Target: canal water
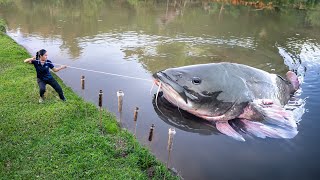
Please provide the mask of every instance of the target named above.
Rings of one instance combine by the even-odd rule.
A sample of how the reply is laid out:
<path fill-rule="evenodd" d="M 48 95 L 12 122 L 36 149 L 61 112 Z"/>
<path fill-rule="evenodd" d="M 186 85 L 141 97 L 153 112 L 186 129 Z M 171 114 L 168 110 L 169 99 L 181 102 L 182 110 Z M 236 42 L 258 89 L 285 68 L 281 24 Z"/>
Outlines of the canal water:
<path fill-rule="evenodd" d="M 168 130 L 171 126 L 176 128 L 170 165 L 185 179 L 319 179 L 320 175 L 319 167 L 320 129 L 319 113 L 320 101 L 319 89 L 320 85 L 320 7 L 314 4 L 310 10 L 298 10 L 290 8 L 260 9 L 249 6 L 233 5 L 229 3 L 210 3 L 203 1 L 165 1 L 140 1 L 130 0 L 126 1 L 82 0 L 77 2 L 65 0 L 57 1 L 46 1 L 16 0 L 0 5 L 0 16 L 7 21 L 8 35 L 25 47 L 33 54 L 44 47 L 48 51 L 49 59 L 55 63 L 102 72 L 140 78 L 133 79 L 70 68 L 57 73 L 64 83 L 81 96 L 80 76 L 86 76 L 86 91 L 83 99 L 97 104 L 99 89 L 104 91 L 104 106 L 118 117 L 116 92 L 121 89 L 125 94 L 124 98 L 122 122 L 124 127 L 133 133 L 134 129 L 133 114 L 135 107 L 140 107 L 137 128 L 137 137 L 142 145 L 147 145 L 148 132 L 151 124 L 155 125 L 154 138 L 150 148 L 153 154 L 164 163 L 167 161 L 167 148 Z M 154 96 L 156 89 L 151 90 L 153 73 L 167 68 L 195 64 L 218 62 L 225 61 L 246 64 L 273 73 L 283 75 L 290 69 L 296 69 L 303 80 L 300 96 L 305 102 L 305 111 L 298 125 L 298 134 L 292 139 L 263 139 L 243 133 L 246 142 L 240 142 L 218 132 L 212 125 L 178 110 L 160 98 L 158 103 L 159 110 L 156 106 Z"/>

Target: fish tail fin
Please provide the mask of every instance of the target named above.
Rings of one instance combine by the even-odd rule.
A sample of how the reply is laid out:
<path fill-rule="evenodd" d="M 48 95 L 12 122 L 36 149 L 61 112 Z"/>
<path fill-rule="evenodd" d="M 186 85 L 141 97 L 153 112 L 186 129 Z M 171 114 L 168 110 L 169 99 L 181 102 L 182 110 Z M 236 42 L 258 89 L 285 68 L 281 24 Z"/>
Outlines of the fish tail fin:
<path fill-rule="evenodd" d="M 288 79 L 289 81 L 292 85 L 295 91 L 299 89 L 300 85 L 300 84 L 299 80 L 297 76 L 294 72 L 290 71 L 289 70 L 286 74 L 287 81 Z"/>
<path fill-rule="evenodd" d="M 264 138 L 268 137 L 273 138 L 283 138 L 290 139 L 296 136 L 298 132 L 295 128 L 290 129 L 286 129 L 279 127 L 275 127 L 271 125 L 264 124 L 259 122 L 250 121 L 246 119 L 240 119 L 240 120 L 244 125 L 244 127 L 245 131 L 257 137 Z"/>
<path fill-rule="evenodd" d="M 227 121 L 219 121 L 217 122 L 216 123 L 216 127 L 220 132 L 233 138 L 240 141 L 245 141 L 245 139 L 237 132 L 233 129 Z"/>

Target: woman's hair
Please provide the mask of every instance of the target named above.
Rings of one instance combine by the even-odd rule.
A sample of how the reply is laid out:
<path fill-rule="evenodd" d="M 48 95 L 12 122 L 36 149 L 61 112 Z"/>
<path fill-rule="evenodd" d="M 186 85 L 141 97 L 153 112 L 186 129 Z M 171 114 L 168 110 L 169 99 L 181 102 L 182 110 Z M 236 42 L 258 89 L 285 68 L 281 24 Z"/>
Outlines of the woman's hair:
<path fill-rule="evenodd" d="M 47 51 L 44 49 L 39 50 L 36 54 L 36 60 L 39 60 L 41 55 L 42 57 Z"/>

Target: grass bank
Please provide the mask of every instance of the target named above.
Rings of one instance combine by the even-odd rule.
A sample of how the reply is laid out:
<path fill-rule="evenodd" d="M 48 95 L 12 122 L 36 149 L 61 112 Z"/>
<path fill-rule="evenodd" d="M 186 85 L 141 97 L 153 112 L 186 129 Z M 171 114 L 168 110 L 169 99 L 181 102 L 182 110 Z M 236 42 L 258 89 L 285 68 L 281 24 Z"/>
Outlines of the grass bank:
<path fill-rule="evenodd" d="M 114 117 L 105 112 L 103 118 L 103 135 L 99 126 L 99 114 L 96 106 L 90 103 L 85 102 L 70 89 L 64 85 L 59 78 L 55 76 L 64 90 L 67 99 L 66 103 L 62 102 L 56 97 L 57 95 L 51 87 L 47 87 L 48 93 L 44 104 L 38 104 L 38 87 L 36 81 L 35 71 L 32 65 L 24 64 L 23 60 L 30 57 L 27 51 L 4 33 L 0 31 L 0 179 L 83 179 L 179 179 L 170 174 L 166 168 L 145 148 L 141 146 L 129 132 L 120 130 Z M 0 20 L 0 30 L 5 24 Z M 87 111 L 87 117 L 85 113 L 85 107 Z"/>

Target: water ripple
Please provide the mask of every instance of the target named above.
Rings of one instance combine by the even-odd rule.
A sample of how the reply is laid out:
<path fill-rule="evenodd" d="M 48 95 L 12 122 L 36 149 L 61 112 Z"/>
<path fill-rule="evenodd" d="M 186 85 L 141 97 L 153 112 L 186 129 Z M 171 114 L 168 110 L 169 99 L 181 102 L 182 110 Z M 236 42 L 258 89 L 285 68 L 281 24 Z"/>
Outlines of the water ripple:
<path fill-rule="evenodd" d="M 78 39 L 80 46 L 83 47 L 87 44 L 95 44 L 107 46 L 116 46 L 120 48 L 118 49 L 131 51 L 142 52 L 144 56 L 151 56 L 166 57 L 167 55 L 163 52 L 158 52 L 158 46 L 168 46 L 173 45 L 177 43 L 183 43 L 187 48 L 184 54 L 188 56 L 205 56 L 200 53 L 203 46 L 212 46 L 212 45 L 232 48 L 233 47 L 242 47 L 248 49 L 255 49 L 257 45 L 253 37 L 234 37 L 236 36 L 224 37 L 206 36 L 202 37 L 188 36 L 181 34 L 174 37 L 170 37 L 157 35 L 150 35 L 141 33 L 134 31 L 120 32 L 114 32 L 99 34 L 93 37 L 91 36 L 83 37 Z M 191 52 L 190 49 L 199 51 L 197 52 Z M 133 53 L 133 56 L 136 56 L 136 53 Z"/>

